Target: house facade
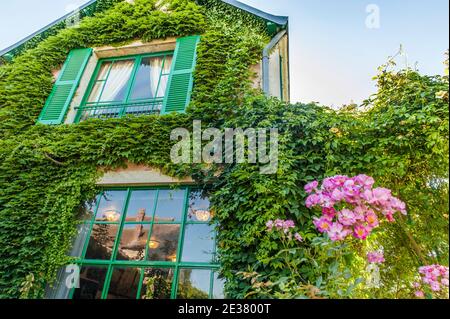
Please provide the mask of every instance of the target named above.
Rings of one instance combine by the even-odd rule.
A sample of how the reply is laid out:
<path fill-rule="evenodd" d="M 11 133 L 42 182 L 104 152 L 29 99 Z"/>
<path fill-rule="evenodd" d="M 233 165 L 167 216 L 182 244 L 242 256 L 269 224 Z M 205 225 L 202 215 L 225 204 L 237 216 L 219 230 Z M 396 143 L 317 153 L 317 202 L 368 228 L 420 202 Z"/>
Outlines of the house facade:
<path fill-rule="evenodd" d="M 117 299 L 224 298 L 224 280 L 220 274 L 221 265 L 217 258 L 216 225 L 214 219 L 214 211 L 193 177 L 176 178 L 163 173 L 162 169 L 144 164 L 126 161 L 126 166 L 120 168 L 98 167 L 103 172 L 96 183 L 101 192 L 94 200 L 85 204 L 77 235 L 70 246 L 74 268 L 63 267 L 58 274 L 56 283 L 47 287 L 46 298 L 72 299 Z M 160 37 L 152 36 L 151 40 L 135 38 L 130 41 L 103 45 L 97 41 L 95 46 L 75 47 L 68 51 L 63 64 L 52 71 L 54 84 L 41 109 L 36 125 L 69 126 L 89 121 L 127 119 L 131 117 L 152 116 L 170 116 L 175 113 L 185 114 L 190 106 L 195 89 L 197 75 L 202 71 L 197 59 L 204 34 L 185 34 L 181 36 Z M 266 28 L 267 40 L 258 62 L 251 66 L 252 76 L 249 80 L 253 89 L 284 101 L 289 102 L 289 49 L 288 18 L 272 15 L 233 0 L 217 1 L 196 1 L 195 5 L 211 10 L 218 4 L 226 12 L 238 12 L 250 17 Z M 81 16 L 81 23 L 86 19 L 96 20 L 95 1 L 89 1 L 86 5 L 0 53 L 6 64 L 46 37 L 63 30 L 60 25 Z M 152 10 L 167 14 L 171 9 L 170 1 L 154 1 Z M 130 1 L 124 6 L 145 6 L 146 1 Z M 79 285 L 70 285 L 79 273 Z"/>

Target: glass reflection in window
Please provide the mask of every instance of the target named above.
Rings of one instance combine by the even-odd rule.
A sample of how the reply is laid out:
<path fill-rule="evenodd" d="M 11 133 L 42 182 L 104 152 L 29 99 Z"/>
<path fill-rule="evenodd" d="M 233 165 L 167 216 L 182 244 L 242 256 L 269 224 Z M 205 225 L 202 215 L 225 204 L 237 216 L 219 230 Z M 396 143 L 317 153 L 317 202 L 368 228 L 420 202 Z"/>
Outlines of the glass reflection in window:
<path fill-rule="evenodd" d="M 176 224 L 173 225 L 169 224 L 162 225 L 154 223 L 149 244 L 148 260 L 153 261 L 164 261 L 177 262 L 177 253 L 180 231 L 180 225 Z"/>
<path fill-rule="evenodd" d="M 152 220 L 152 216 L 156 197 L 156 190 L 136 190 L 131 193 L 130 199 L 128 205 L 126 217 L 125 222 L 148 222 Z"/>
<path fill-rule="evenodd" d="M 196 192 L 191 192 L 189 198 L 189 206 L 187 218 L 188 221 L 197 222 L 210 222 L 213 216 L 213 214 L 210 208 L 210 203 L 207 197 L 204 196 L 200 190 Z"/>
<path fill-rule="evenodd" d="M 214 239 L 213 226 L 206 224 L 187 224 L 185 227 L 185 233 L 183 249 L 182 254 L 182 262 L 212 262 L 214 255 Z"/>
<path fill-rule="evenodd" d="M 172 284 L 174 271 L 172 268 L 161 269 L 149 268 L 144 269 L 144 274 L 141 291 L 140 299 L 170 299 L 171 295 Z"/>
<path fill-rule="evenodd" d="M 113 269 L 112 276 L 109 287 L 107 298 L 110 299 L 136 299 L 141 275 L 140 268 L 117 268 L 117 267 Z"/>
<path fill-rule="evenodd" d="M 160 190 L 159 193 L 157 206 L 155 214 L 155 222 L 175 222 L 180 221 L 183 212 L 184 198 L 185 194 L 185 190 Z"/>
<path fill-rule="evenodd" d="M 150 225 L 146 224 L 126 224 L 123 228 L 121 234 L 121 239 L 119 244 L 119 248 L 117 254 L 116 259 L 121 260 L 132 260 L 137 261 L 144 260 L 148 237 L 150 229 Z"/>
<path fill-rule="evenodd" d="M 97 211 L 96 218 L 96 222 L 112 222 L 116 223 L 120 222 L 125 201 L 127 193 L 126 191 L 105 191 L 102 195 Z"/>
<path fill-rule="evenodd" d="M 195 269 L 179 269 L 179 275 L 177 297 L 179 299 L 208 299 L 209 295 L 211 275 L 211 270 Z"/>
<path fill-rule="evenodd" d="M 102 293 L 107 272 L 108 267 L 94 266 L 83 266 L 80 270 L 80 288 L 77 288 L 74 290 L 73 299 L 101 299 Z"/>
<path fill-rule="evenodd" d="M 85 257 L 85 259 L 90 259 L 107 260 L 111 259 L 112 252 L 117 234 L 119 226 L 115 224 L 95 224 L 93 227 L 88 246 Z"/>

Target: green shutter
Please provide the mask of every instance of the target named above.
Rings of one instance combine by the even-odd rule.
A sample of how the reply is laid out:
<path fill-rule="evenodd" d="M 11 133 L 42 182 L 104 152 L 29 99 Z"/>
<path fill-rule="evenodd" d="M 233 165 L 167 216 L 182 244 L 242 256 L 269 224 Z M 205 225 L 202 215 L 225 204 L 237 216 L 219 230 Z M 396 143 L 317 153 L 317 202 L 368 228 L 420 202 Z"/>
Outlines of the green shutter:
<path fill-rule="evenodd" d="M 44 124 L 61 124 L 64 120 L 67 111 L 70 105 L 86 66 L 92 53 L 92 49 L 89 48 L 85 49 L 75 49 L 70 52 L 66 61 L 63 66 L 61 71 L 38 119 L 38 122 Z"/>
<path fill-rule="evenodd" d="M 173 61 L 171 73 L 169 78 L 169 82 L 162 110 L 162 114 L 174 112 L 184 112 L 190 101 L 193 84 L 193 73 L 195 69 L 197 50 L 197 45 L 200 40 L 200 36 L 191 36 L 178 39 Z"/>

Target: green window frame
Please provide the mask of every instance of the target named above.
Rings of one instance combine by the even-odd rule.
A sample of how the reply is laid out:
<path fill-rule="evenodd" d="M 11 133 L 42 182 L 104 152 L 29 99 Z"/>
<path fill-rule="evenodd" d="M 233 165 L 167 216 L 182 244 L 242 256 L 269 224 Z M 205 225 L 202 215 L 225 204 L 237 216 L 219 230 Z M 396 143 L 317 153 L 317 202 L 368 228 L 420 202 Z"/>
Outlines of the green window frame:
<path fill-rule="evenodd" d="M 89 228 L 82 250 L 81 255 L 74 263 L 81 267 L 101 267 L 105 273 L 102 285 L 101 299 L 107 299 L 114 270 L 121 269 L 134 269 L 140 272 L 140 275 L 136 291 L 136 298 L 139 299 L 144 288 L 144 275 L 146 270 L 168 270 L 172 272 L 170 292 L 170 299 L 176 299 L 179 291 L 179 281 L 183 272 L 203 271 L 204 275 L 209 270 L 209 285 L 207 294 L 209 299 L 214 298 L 214 292 L 222 285 L 218 276 L 219 265 L 216 260 L 216 242 L 215 225 L 210 221 L 203 221 L 193 220 L 189 207 L 191 195 L 197 193 L 197 188 L 188 186 L 174 188 L 166 187 L 124 187 L 106 188 L 97 196 L 94 207 L 88 211 L 91 216 L 85 219 L 84 226 Z M 212 257 L 209 262 L 201 261 L 183 261 L 184 246 L 186 231 L 190 225 L 209 225 L 213 233 L 213 246 Z M 179 225 L 180 229 L 175 259 L 169 261 L 151 260 L 147 258 L 152 236 L 156 225 Z M 123 231 L 125 225 L 138 225 L 147 226 L 149 230 L 145 245 L 145 257 L 141 260 L 121 260 L 117 259 Z M 112 252 L 109 260 L 87 259 L 86 255 L 93 230 L 95 225 L 114 225 L 118 227 L 113 243 Z M 165 192 L 176 192 L 183 192 L 181 215 L 180 219 L 171 221 L 164 220 L 159 221 L 156 217 L 160 196 Z M 151 214 L 147 220 L 143 219 L 139 221 L 127 219 L 128 208 L 132 205 L 131 200 L 133 192 L 145 191 L 152 192 L 155 196 L 153 201 Z M 120 215 L 120 219 L 116 221 L 103 221 L 96 219 L 105 193 L 110 192 L 120 192 L 124 195 L 122 208 L 117 210 Z M 69 298 L 74 299 L 76 288 L 72 288 L 69 294 Z"/>
<path fill-rule="evenodd" d="M 170 78 L 171 70 L 167 73 L 164 73 L 164 67 L 168 56 L 174 56 L 174 50 L 154 53 L 137 55 L 132 55 L 117 57 L 99 59 L 96 67 L 87 89 L 83 97 L 81 105 L 77 107 L 77 114 L 75 119 L 75 123 L 91 118 L 120 118 L 128 114 L 135 114 L 139 115 L 146 114 L 160 114 L 168 90 L 166 89 L 165 96 L 146 99 L 141 98 L 133 99 L 132 94 L 133 87 L 136 81 L 136 76 L 141 65 L 142 60 L 146 58 L 158 57 L 162 57 L 163 61 L 156 89 L 156 93 L 158 93 L 161 85 L 161 79 L 165 76 Z M 112 67 L 116 63 L 125 60 L 134 60 L 134 64 L 129 78 L 126 85 L 126 90 L 122 101 L 101 101 L 102 96 L 107 82 L 108 82 Z M 88 101 L 94 88 L 97 83 L 103 83 L 97 101 L 93 102 Z M 106 75 L 105 79 L 98 79 L 103 64 L 110 63 Z"/>

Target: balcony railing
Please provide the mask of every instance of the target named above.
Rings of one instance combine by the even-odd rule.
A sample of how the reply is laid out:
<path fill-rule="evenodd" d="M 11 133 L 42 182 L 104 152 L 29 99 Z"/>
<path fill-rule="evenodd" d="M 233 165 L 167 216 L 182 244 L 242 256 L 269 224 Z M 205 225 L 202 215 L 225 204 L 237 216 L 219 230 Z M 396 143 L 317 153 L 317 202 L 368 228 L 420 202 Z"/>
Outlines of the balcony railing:
<path fill-rule="evenodd" d="M 154 100 L 126 103 L 88 103 L 76 108 L 78 110 L 76 122 L 80 122 L 92 118 L 102 119 L 119 118 L 130 115 L 144 115 L 159 114 L 161 111 L 163 103 L 163 99 L 152 99 Z"/>

